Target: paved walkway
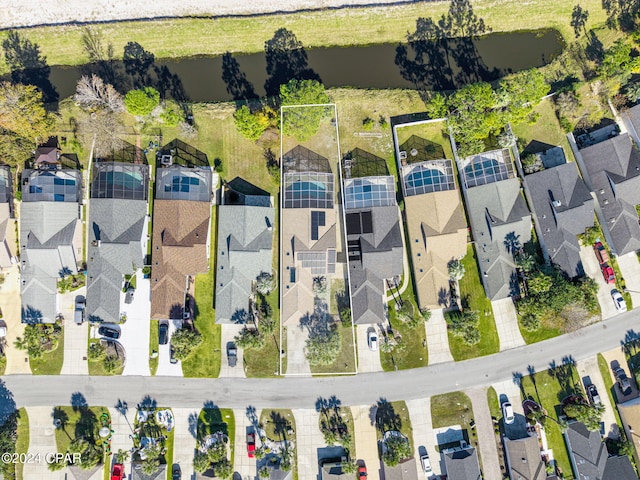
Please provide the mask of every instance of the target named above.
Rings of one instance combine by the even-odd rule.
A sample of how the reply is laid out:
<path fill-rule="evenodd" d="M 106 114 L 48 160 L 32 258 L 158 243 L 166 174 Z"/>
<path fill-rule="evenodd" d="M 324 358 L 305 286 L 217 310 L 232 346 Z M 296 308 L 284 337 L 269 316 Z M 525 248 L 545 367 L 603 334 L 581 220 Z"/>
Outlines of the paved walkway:
<path fill-rule="evenodd" d="M 580 255 L 585 273 L 590 277 L 594 278 L 599 288 L 597 296 L 601 308 L 602 320 L 608 319 L 618 314 L 611 297 L 611 291 L 615 286 L 606 283 L 602 275 L 599 264 L 592 247 L 581 246 L 580 251 Z"/>
<path fill-rule="evenodd" d="M 431 318 L 425 324 L 426 337 L 427 341 L 428 359 L 428 364 L 432 364 L 448 362 L 452 362 L 453 358 L 451 354 L 448 341 L 447 326 L 443 310 L 441 309 L 431 310 Z"/>
<path fill-rule="evenodd" d="M 3 318 L 7 325 L 6 350 L 6 374 L 31 374 L 30 366 L 26 352 L 17 349 L 14 345 L 16 339 L 23 336 L 25 326 L 21 321 L 20 279 L 20 275 L 18 266 L 13 266 L 1 272 L 5 275 L 5 282 L 0 287 L 0 308 L 3 314 Z"/>
<path fill-rule="evenodd" d="M 45 460 L 45 455 L 58 452 L 55 436 L 55 428 L 53 424 L 52 407 L 27 407 L 27 412 L 29 423 L 29 446 L 28 453 L 32 455 L 40 454 L 41 462 L 25 463 L 23 473 L 24 480 L 33 479 L 63 480 L 67 477 L 65 473 L 67 469 L 56 472 L 52 472 L 48 470 L 48 466 Z"/>
<path fill-rule="evenodd" d="M 597 355 L 577 363 L 577 369 L 580 376 L 585 387 L 590 384 L 595 385 L 602 403 L 605 409 L 602 419 L 605 426 L 605 435 L 612 438 L 619 438 L 619 428 L 616 421 L 614 410 L 615 406 L 611 404 L 608 393 L 598 366 Z"/>
<path fill-rule="evenodd" d="M 124 304 L 125 293 L 121 293 L 120 311 L 127 314 L 127 321 L 121 325 L 121 336 L 119 341 L 125 349 L 126 359 L 126 364 L 123 371 L 123 375 L 135 375 L 150 376 L 149 364 L 150 318 L 150 279 L 144 279 L 142 274 L 138 271 L 136 282 L 136 289 L 132 304 Z"/>
<path fill-rule="evenodd" d="M 500 343 L 500 350 L 506 350 L 526 345 L 519 329 L 515 306 L 511 298 L 505 298 L 507 299 L 497 300 L 491 302 L 494 314 L 495 321 Z"/>
<path fill-rule="evenodd" d="M 88 366 L 87 353 L 89 330 L 87 322 L 79 325 L 74 322 L 75 300 L 77 296 L 85 297 L 86 293 L 86 287 L 64 294 L 58 294 L 59 308 L 64 317 L 64 359 L 61 374 L 88 375 Z"/>
<path fill-rule="evenodd" d="M 181 469 L 183 479 L 188 480 L 195 479 L 195 473 L 193 469 L 193 460 L 195 451 L 196 443 L 195 427 L 199 413 L 199 409 L 189 408 L 172 408 L 175 424 L 174 435 L 173 464 L 179 464 Z"/>
<path fill-rule="evenodd" d="M 247 433 L 254 432 L 254 427 L 246 414 L 246 409 L 234 409 L 235 424 L 234 455 L 234 470 L 241 476 L 242 480 L 253 480 L 257 475 L 257 462 L 256 458 L 249 458 L 247 451 Z M 260 409 L 255 412 L 258 419 L 260 418 Z M 256 441 L 259 442 L 258 435 L 256 435 Z"/>
<path fill-rule="evenodd" d="M 502 478 L 502 474 L 499 462 L 494 430 L 493 423 L 487 401 L 487 388 L 481 387 L 466 390 L 465 392 L 471 400 L 476 428 L 478 446 L 484 477 L 488 479 L 498 479 Z"/>
<path fill-rule="evenodd" d="M 294 409 L 292 411 L 296 424 L 296 436 L 297 446 L 296 451 L 297 455 L 299 478 L 306 480 L 312 480 L 317 478 L 319 470 L 318 461 L 318 454 L 317 450 L 325 445 L 324 439 L 319 428 L 319 413 L 311 409 Z"/>
<path fill-rule="evenodd" d="M 357 343 L 358 363 L 358 373 L 362 373 L 383 371 L 380 359 L 380 350 L 375 351 L 371 351 L 368 344 L 368 331 L 375 331 L 378 341 L 379 346 L 381 337 L 380 333 L 380 329 L 378 325 L 358 325 L 356 328 Z"/>
<path fill-rule="evenodd" d="M 109 413 L 111 417 L 112 429 L 114 431 L 111 442 L 111 451 L 115 454 L 120 450 L 127 452 L 130 452 L 133 446 L 131 425 L 126 421 L 128 417 L 132 423 L 136 413 L 135 409 L 131 409 L 126 412 L 127 417 L 114 408 L 109 408 Z M 126 478 L 130 478 L 131 470 L 131 455 L 129 455 L 127 460 L 124 463 Z M 113 454 L 111 458 L 112 465 L 116 462 Z"/>
<path fill-rule="evenodd" d="M 414 445 L 416 449 L 417 455 L 422 454 L 424 450 L 428 453 L 433 471 L 432 475 L 428 478 L 433 479 L 446 472 L 443 457 L 436 450 L 435 437 L 433 433 L 432 419 L 430 408 L 430 397 L 421 399 L 411 400 L 406 402 L 412 424 Z M 417 465 L 419 479 L 422 475 L 421 470 L 421 465 L 418 458 Z"/>
<path fill-rule="evenodd" d="M 226 378 L 224 377 L 246 378 L 244 367 L 243 348 L 237 348 L 237 363 L 235 367 L 229 367 L 227 353 L 228 344 L 234 341 L 234 337 L 242 330 L 243 325 L 229 324 L 222 324 L 221 333 L 221 347 L 222 351 L 221 366 L 219 377 Z"/>
<path fill-rule="evenodd" d="M 287 362 L 286 375 L 311 375 L 311 371 L 304 352 L 306 341 L 308 337 L 308 330 L 305 328 L 302 329 L 297 326 L 292 326 L 286 328 L 287 340 L 286 357 L 282 360 Z"/>
<path fill-rule="evenodd" d="M 622 275 L 625 281 L 627 289 L 631 296 L 633 307 L 640 306 L 640 262 L 635 252 L 617 257 L 618 264 Z"/>
<path fill-rule="evenodd" d="M 169 328 L 168 334 L 169 336 L 169 341 L 164 345 L 157 345 L 158 357 L 158 367 L 156 371 L 156 375 L 161 376 L 176 376 L 180 377 L 183 376 L 182 366 L 180 360 L 176 363 L 172 364 L 170 361 L 170 351 L 171 345 L 170 338 L 178 329 L 182 327 L 182 320 L 168 320 Z M 153 321 L 152 326 L 157 327 L 158 323 Z"/>
<path fill-rule="evenodd" d="M 370 414 L 371 408 L 370 404 L 363 406 L 355 406 L 351 407 L 351 411 L 354 422 L 354 426 L 355 452 L 354 459 L 360 462 L 364 462 L 368 472 L 367 480 L 380 480 L 382 474 L 380 474 L 382 466 L 378 456 L 378 447 L 376 429 L 372 423 Z"/>

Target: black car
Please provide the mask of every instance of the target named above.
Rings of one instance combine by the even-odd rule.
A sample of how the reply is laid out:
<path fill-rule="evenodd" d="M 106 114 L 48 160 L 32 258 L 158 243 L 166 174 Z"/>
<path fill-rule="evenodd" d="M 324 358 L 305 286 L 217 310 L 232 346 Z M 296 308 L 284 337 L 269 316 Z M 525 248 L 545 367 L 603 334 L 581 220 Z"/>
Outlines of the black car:
<path fill-rule="evenodd" d="M 591 384 L 586 388 L 589 397 L 592 404 L 595 405 L 601 404 L 601 400 L 599 394 L 595 385 Z"/>
<path fill-rule="evenodd" d="M 164 322 L 160 322 L 158 325 L 158 332 L 159 344 L 162 345 L 166 345 L 168 342 L 168 331 L 169 327 L 168 323 Z"/>
<path fill-rule="evenodd" d="M 629 395 L 632 391 L 631 381 L 627 376 L 625 372 L 622 368 L 617 368 L 614 372 L 619 388 L 623 395 Z"/>
<path fill-rule="evenodd" d="M 237 363 L 237 347 L 234 342 L 229 342 L 227 349 L 228 366 L 231 367 L 235 367 Z"/>
<path fill-rule="evenodd" d="M 181 469 L 179 465 L 178 464 L 174 464 L 172 468 L 172 480 L 180 480 L 181 478 Z"/>
<path fill-rule="evenodd" d="M 119 339 L 121 334 L 120 330 L 117 326 L 101 325 L 98 330 L 98 334 L 104 337 L 112 339 Z"/>
<path fill-rule="evenodd" d="M 179 361 L 178 360 L 175 356 L 175 350 L 173 346 L 174 345 L 171 345 L 170 350 L 170 362 L 171 364 L 175 364 Z"/>

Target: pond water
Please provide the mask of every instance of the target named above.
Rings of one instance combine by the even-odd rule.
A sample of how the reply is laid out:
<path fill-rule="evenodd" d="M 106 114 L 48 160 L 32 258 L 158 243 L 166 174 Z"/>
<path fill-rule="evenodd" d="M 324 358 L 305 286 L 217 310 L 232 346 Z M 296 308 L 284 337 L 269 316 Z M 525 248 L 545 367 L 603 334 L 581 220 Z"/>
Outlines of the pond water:
<path fill-rule="evenodd" d="M 267 55 L 262 53 L 221 57 L 196 57 L 179 60 L 157 61 L 151 64 L 114 62 L 110 65 L 115 85 L 122 91 L 144 84 L 152 84 L 170 96 L 197 102 L 225 101 L 265 95 L 265 85 L 272 91 L 281 81 L 293 77 L 320 78 L 327 87 L 339 87 L 346 86 L 377 89 L 392 88 L 426 88 L 436 90 L 449 90 L 474 81 L 492 81 L 508 73 L 547 64 L 563 51 L 564 42 L 556 30 L 539 31 L 490 34 L 476 39 L 454 39 L 419 45 L 386 44 L 341 48 L 337 47 L 312 49 Z M 83 72 L 101 70 L 96 64 L 76 67 L 52 66 L 49 78 L 60 99 L 74 94 L 76 82 Z"/>

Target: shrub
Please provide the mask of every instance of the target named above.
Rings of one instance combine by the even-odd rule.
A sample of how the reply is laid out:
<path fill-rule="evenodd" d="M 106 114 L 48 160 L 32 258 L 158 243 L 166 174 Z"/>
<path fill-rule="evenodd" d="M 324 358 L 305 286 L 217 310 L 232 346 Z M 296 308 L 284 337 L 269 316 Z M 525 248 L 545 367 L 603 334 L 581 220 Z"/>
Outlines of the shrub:
<path fill-rule="evenodd" d="M 88 352 L 88 359 L 91 361 L 95 361 L 103 359 L 106 355 L 106 348 L 99 342 L 94 342 L 89 345 Z"/>
<path fill-rule="evenodd" d="M 144 87 L 143 88 L 129 91 L 125 96 L 124 100 L 127 111 L 133 115 L 140 116 L 147 116 L 159 105 L 160 99 L 160 94 L 154 87 Z"/>
<path fill-rule="evenodd" d="M 184 111 L 177 102 L 173 101 L 166 101 L 162 112 L 160 115 L 160 119 L 165 125 L 173 127 L 184 121 L 185 117 Z"/>
<path fill-rule="evenodd" d="M 256 278 L 256 289 L 259 294 L 267 296 L 273 289 L 275 285 L 274 278 L 272 274 L 267 272 L 263 272 Z"/>
<path fill-rule="evenodd" d="M 375 127 L 376 123 L 374 120 L 368 117 L 364 119 L 362 123 L 363 128 L 365 131 L 369 131 L 371 130 Z"/>
<path fill-rule="evenodd" d="M 182 328 L 173 334 L 171 340 L 171 344 L 174 349 L 174 356 L 179 360 L 184 360 L 191 353 L 192 349 L 198 346 L 202 343 L 202 337 L 200 333 L 195 330 L 186 328 Z"/>
<path fill-rule="evenodd" d="M 521 322 L 523 327 L 526 331 L 531 332 L 538 330 L 540 328 L 541 324 L 540 320 L 537 315 L 529 314 L 521 317 Z"/>
<path fill-rule="evenodd" d="M 464 343 L 470 346 L 477 344 L 480 340 L 480 333 L 478 329 L 479 323 L 479 312 L 472 310 L 466 310 L 463 312 L 451 312 L 448 316 L 448 325 L 453 334 L 454 335 L 463 339 Z"/>

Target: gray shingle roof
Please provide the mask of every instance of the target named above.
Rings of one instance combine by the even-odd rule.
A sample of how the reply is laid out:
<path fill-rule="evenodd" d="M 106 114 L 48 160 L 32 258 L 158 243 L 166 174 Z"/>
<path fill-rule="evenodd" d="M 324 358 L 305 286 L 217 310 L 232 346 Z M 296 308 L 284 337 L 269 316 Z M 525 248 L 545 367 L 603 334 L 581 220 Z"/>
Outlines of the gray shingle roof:
<path fill-rule="evenodd" d="M 528 437 L 512 440 L 505 437 L 504 444 L 506 457 L 511 478 L 522 480 L 543 480 L 547 479 L 545 464 L 542 460 L 537 436 L 529 436 Z"/>
<path fill-rule="evenodd" d="M 350 245 L 349 265 L 350 289 L 352 300 L 352 310 L 354 322 L 358 324 L 380 323 L 385 321 L 383 294 L 384 294 L 384 279 L 391 278 L 402 273 L 403 267 L 403 246 L 400 228 L 398 206 L 389 206 L 346 210 L 347 215 L 365 212 L 371 212 L 372 228 L 371 233 L 350 233 L 347 227 L 347 240 Z"/>
<path fill-rule="evenodd" d="M 531 216 L 521 192 L 519 180 L 514 178 L 466 189 L 467 209 L 475 243 L 477 256 L 486 294 L 491 300 L 503 299 L 519 292 L 512 249 L 514 243 L 524 244 L 531 239 Z"/>
<path fill-rule="evenodd" d="M 124 275 L 133 273 L 134 269 L 143 266 L 146 241 L 143 237 L 146 228 L 147 216 L 147 202 L 143 200 L 103 199 L 92 198 L 89 207 L 89 221 L 87 227 L 89 231 L 87 294 L 87 303 L 86 307 L 88 318 L 92 321 L 118 322 L 120 315 L 120 292 Z M 99 246 L 94 244 L 99 240 Z"/>
<path fill-rule="evenodd" d="M 475 448 L 466 448 L 444 453 L 444 457 L 447 475 L 448 480 L 482 480 L 477 453 Z"/>
<path fill-rule="evenodd" d="M 579 254 L 579 246 L 577 235 L 583 233 L 587 227 L 594 226 L 594 206 L 592 197 L 586 185 L 579 175 L 576 163 L 566 163 L 525 177 L 524 184 L 532 201 L 532 207 L 538 228 L 539 238 L 543 247 L 551 260 L 555 264 L 570 277 L 581 276 L 585 274 Z"/>
<path fill-rule="evenodd" d="M 252 283 L 261 272 L 272 272 L 272 252 L 274 213 L 273 207 L 264 207 L 240 205 L 220 205 L 218 211 L 218 240 L 215 307 L 217 323 L 234 323 L 244 317 L 244 312 L 248 311 L 248 299 L 251 292 Z"/>
<path fill-rule="evenodd" d="M 605 223 L 602 227 L 609 230 L 612 243 L 611 247 L 618 256 L 640 249 L 640 227 L 635 205 L 640 204 L 640 152 L 633 144 L 628 134 L 622 134 L 584 149 L 580 151 L 582 158 L 604 218 Z"/>
<path fill-rule="evenodd" d="M 52 323 L 57 313 L 57 280 L 67 273 L 77 273 L 78 258 L 74 249 L 74 237 L 82 227 L 79 221 L 79 204 L 74 200 L 67 202 L 22 202 L 20 228 L 22 295 L 22 321 Z"/>

